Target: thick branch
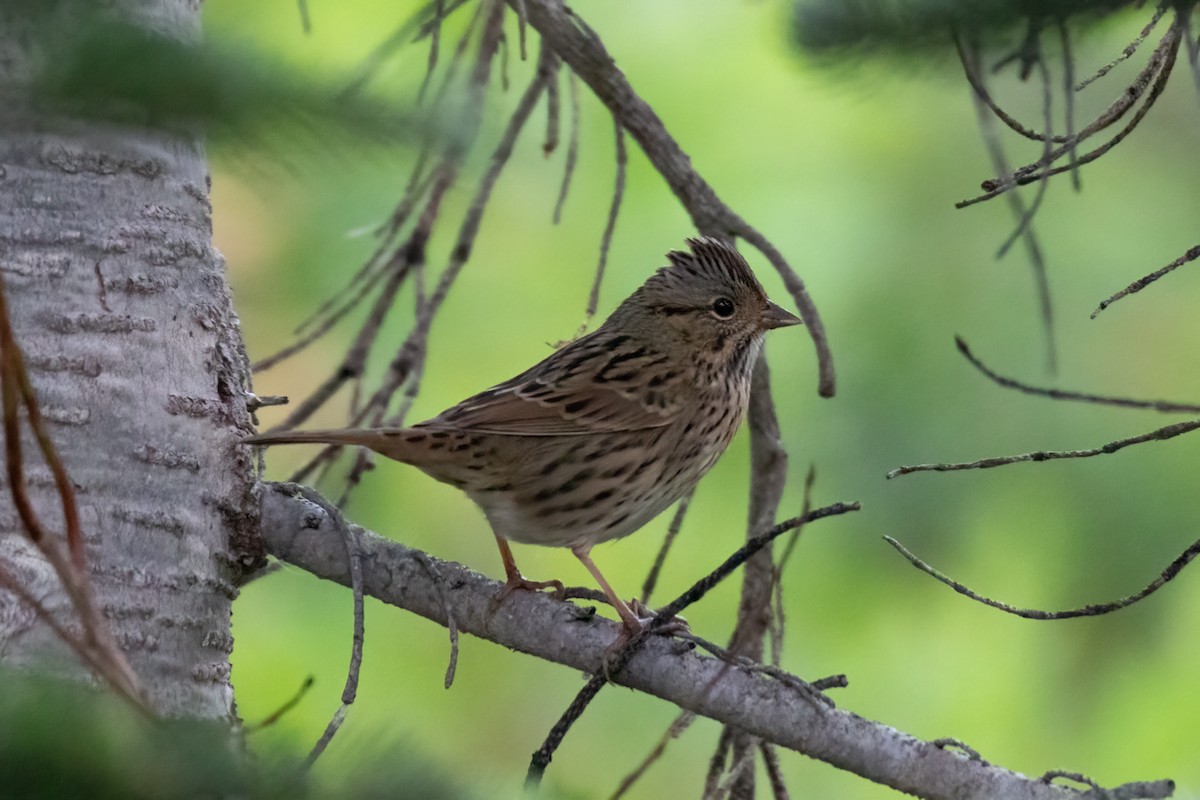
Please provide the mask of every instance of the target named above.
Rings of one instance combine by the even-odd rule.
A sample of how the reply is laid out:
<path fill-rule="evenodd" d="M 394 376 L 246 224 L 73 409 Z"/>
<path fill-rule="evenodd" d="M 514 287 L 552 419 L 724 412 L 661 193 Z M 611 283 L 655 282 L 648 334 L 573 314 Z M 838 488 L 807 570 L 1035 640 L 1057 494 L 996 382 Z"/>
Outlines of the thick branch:
<path fill-rule="evenodd" d="M 1095 793 L 1081 794 L 977 761 L 830 706 L 780 681 L 680 649 L 678 641 L 654 637 L 613 677 L 617 682 L 899 790 L 930 798 L 1020 798 L 1065 800 L 1101 796 Z M 580 613 L 576 607 L 540 594 L 514 592 L 489 616 L 490 604 L 500 585 L 457 564 L 437 561 L 435 571 L 424 566 L 430 557 L 353 525 L 349 528 L 359 541 L 365 593 L 444 625 L 451 612 L 460 630 L 524 653 L 594 673 L 600 669 L 605 650 L 617 634 L 618 624 Z M 345 543 L 322 507 L 300 496 L 295 486 L 266 483 L 262 493 L 262 532 L 270 554 L 325 579 L 348 585 L 350 580 Z M 1168 797 L 1173 787 L 1166 781 L 1146 785 L 1140 797 Z M 723 667 L 727 672 L 713 689 L 705 689 Z"/>

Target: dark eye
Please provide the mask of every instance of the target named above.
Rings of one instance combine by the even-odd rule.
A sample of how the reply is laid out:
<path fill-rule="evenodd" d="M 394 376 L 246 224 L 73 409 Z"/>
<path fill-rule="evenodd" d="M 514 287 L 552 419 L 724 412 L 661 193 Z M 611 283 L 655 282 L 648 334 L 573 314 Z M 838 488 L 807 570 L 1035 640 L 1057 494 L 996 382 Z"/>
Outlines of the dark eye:
<path fill-rule="evenodd" d="M 721 318 L 728 318 L 733 315 L 735 308 L 733 301 L 731 299 L 722 296 L 715 299 L 712 303 L 711 308 L 714 314 Z"/>

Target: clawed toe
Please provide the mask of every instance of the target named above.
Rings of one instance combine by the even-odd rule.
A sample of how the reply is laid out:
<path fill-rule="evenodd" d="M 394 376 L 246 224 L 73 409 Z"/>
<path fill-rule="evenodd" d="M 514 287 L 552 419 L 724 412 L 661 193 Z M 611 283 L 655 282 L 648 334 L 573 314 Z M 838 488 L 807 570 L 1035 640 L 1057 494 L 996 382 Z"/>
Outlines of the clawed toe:
<path fill-rule="evenodd" d="M 499 603 L 514 590 L 540 591 L 548 588 L 553 589 L 552 593 L 555 599 L 561 600 L 565 599 L 566 591 L 564 584 L 558 580 L 536 581 L 528 580 L 518 573 L 509 577 L 494 599 L 494 602 Z"/>
<path fill-rule="evenodd" d="M 505 583 L 490 601 L 488 615 L 489 620 L 495 613 L 503 601 L 515 590 L 523 590 L 536 592 L 546 589 L 552 589 L 552 596 L 558 600 L 564 600 L 566 596 L 566 590 L 564 585 L 560 580 L 537 581 L 528 580 L 518 573 L 510 574 Z"/>

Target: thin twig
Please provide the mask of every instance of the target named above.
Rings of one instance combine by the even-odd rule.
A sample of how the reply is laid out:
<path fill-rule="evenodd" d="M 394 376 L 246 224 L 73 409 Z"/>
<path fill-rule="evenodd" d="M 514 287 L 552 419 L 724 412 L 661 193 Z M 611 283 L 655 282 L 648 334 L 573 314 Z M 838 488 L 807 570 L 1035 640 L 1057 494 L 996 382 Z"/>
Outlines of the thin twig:
<path fill-rule="evenodd" d="M 284 421 L 278 426 L 278 430 L 287 430 L 299 426 L 321 407 L 349 380 L 361 375 L 378 334 L 411 267 L 407 252 L 401 251 L 392 263 L 390 276 L 359 330 L 351 347 L 338 369 L 294 408 Z"/>
<path fill-rule="evenodd" d="M 1007 240 L 997 250 L 996 259 L 1002 259 L 1014 243 L 1028 233 L 1033 220 L 1043 201 L 1049 185 L 1049 176 L 1044 173 L 1039 183 L 1033 200 L 1028 207 L 1021 209 L 1019 205 L 1014 204 L 1014 213 L 1017 217 L 1017 224 Z M 1039 52 L 1036 62 L 1043 89 L 1043 122 L 1046 136 L 1043 142 L 1042 164 L 1048 166 L 1054 138 L 1051 133 L 1053 121 L 1052 92 L 1050 76 L 1044 56 Z M 1039 290 L 1042 294 L 1044 313 L 1047 305 L 1048 289 L 1045 285 L 1045 269 L 1043 261 L 1039 278 Z M 1074 164 L 1075 149 L 1072 141 L 1070 153 Z M 1077 177 L 1078 169 L 1072 169 L 1073 174 Z M 1009 195 L 1010 199 L 1018 197 L 1015 193 Z M 1040 259 L 1040 247 L 1037 253 Z"/>
<path fill-rule="evenodd" d="M 1066 140 L 1069 144 L 1068 156 L 1073 188 L 1078 193 L 1081 189 L 1081 181 L 1077 155 L 1077 140 L 1075 136 L 1075 100 L 1073 88 L 1075 67 L 1070 35 L 1065 18 L 1059 17 L 1058 22 L 1063 68 L 1063 89 L 1065 109 Z M 1048 157 L 1049 153 L 1043 153 L 1044 157 Z"/>
<path fill-rule="evenodd" d="M 614 191 L 600 245 L 599 259 L 590 292 L 584 321 L 577 334 L 582 335 L 588 327 L 598 308 L 600 291 L 617 218 L 624 195 L 626 179 L 627 157 L 623 128 L 618 119 L 614 119 L 615 125 L 615 149 L 616 173 Z"/>
<path fill-rule="evenodd" d="M 679 533 L 694 493 L 694 488 L 686 493 L 679 501 L 662 544 L 657 553 L 653 564 L 643 584 L 640 599 L 643 604 L 648 604 L 664 564 L 666 556 Z"/>
<path fill-rule="evenodd" d="M 305 334 L 300 336 L 293 342 L 269 356 L 252 363 L 251 368 L 253 372 L 263 372 L 304 350 L 323 336 L 348 314 L 358 306 L 388 272 L 387 268 L 376 270 L 363 281 L 357 292 L 342 305 L 324 317 Z"/>
<path fill-rule="evenodd" d="M 707 798 L 717 791 L 720 777 L 724 772 L 732 742 L 732 729 L 727 726 L 723 726 L 714 752 L 710 759 L 702 794 L 702 798 Z"/>
<path fill-rule="evenodd" d="M 431 35 L 434 27 L 440 27 L 442 21 L 457 9 L 465 4 L 470 0 L 453 0 L 445 7 L 440 15 L 436 15 L 436 6 L 439 0 L 432 0 L 421 7 L 361 61 L 354 75 L 339 94 L 342 99 L 356 95 L 379 70 L 383 64 L 396 51 L 409 42 L 418 42 L 426 36 Z M 430 12 L 435 12 L 435 16 L 430 16 Z"/>
<path fill-rule="evenodd" d="M 1124 128 L 1102 145 L 1078 157 L 1073 164 L 1041 170 L 1053 176 L 1091 162 L 1104 155 L 1123 140 L 1141 121 L 1163 91 L 1175 62 L 1181 37 L 1178 25 L 1173 23 L 1164 36 L 1147 65 L 1123 95 L 1121 101 L 1127 109 L 1146 92 L 1145 100 Z M 1043 179 L 1040 170 L 1043 161 L 1039 160 L 1008 173 L 1000 172 L 1000 176 L 983 182 L 984 193 L 955 203 L 955 207 L 961 209 L 990 199 L 1007 192 L 1016 186 L 1024 185 Z M 1050 161 L 1056 161 L 1070 148 L 1060 148 L 1051 152 Z M 1078 134 L 1077 141 L 1090 135 L 1090 126 Z"/>
<path fill-rule="evenodd" d="M 456 673 L 459 650 L 459 632 L 456 619 L 445 589 L 445 578 L 434 564 L 423 552 L 414 551 L 417 556 L 417 560 L 429 575 L 436 587 L 442 604 L 449 635 L 450 649 L 448 664 L 444 676 L 444 689 L 451 689 Z"/>
<path fill-rule="evenodd" d="M 515 8 L 518 20 L 519 56 L 522 61 L 527 61 L 526 42 L 526 29 L 527 25 L 526 10 L 524 0 L 516 0 L 515 4 Z"/>
<path fill-rule="evenodd" d="M 1135 281 L 1116 293 L 1102 301 L 1090 316 L 1093 320 L 1099 314 L 1115 302 L 1131 294 L 1135 294 L 1177 268 L 1185 264 L 1200 258 L 1200 244 L 1188 249 L 1183 255 L 1161 268 Z"/>
<path fill-rule="evenodd" d="M 429 52 L 426 66 L 426 70 L 417 94 L 417 103 L 421 104 L 438 64 L 442 24 L 445 15 L 444 0 L 434 0 L 434 16 L 431 21 L 430 42 Z"/>
<path fill-rule="evenodd" d="M 667 728 L 655 745 L 643 760 L 628 774 L 622 779 L 614 793 L 610 796 L 610 800 L 620 800 L 663 754 L 670 741 L 676 739 L 695 721 L 696 715 L 689 711 L 682 711 Z"/>
<path fill-rule="evenodd" d="M 608 681 L 603 675 L 596 675 L 591 677 L 553 727 L 540 748 L 532 755 L 525 782 L 526 790 L 531 789 L 539 785 L 546 769 L 551 762 L 554 753 L 571 727 L 598 693 Z"/>
<path fill-rule="evenodd" d="M 516 142 L 553 73 L 551 52 L 547 51 L 544 57 L 540 58 L 537 72 L 519 101 L 500 140 L 491 156 L 487 170 L 481 179 L 460 227 L 457 239 L 451 251 L 451 257 L 423 308 L 412 331 L 389 366 L 389 374 L 367 404 L 371 409 L 386 406 L 387 400 L 405 381 L 425 344 L 432 322 L 469 257 L 489 199 L 499 177 L 512 154 Z M 476 80 L 486 82 L 486 72 L 476 70 Z M 497 4 L 495 8 L 503 12 L 503 4 Z"/>
<path fill-rule="evenodd" d="M 252 725 L 245 725 L 243 729 L 245 733 L 252 734 L 275 724 L 286 714 L 298 705 L 314 684 L 314 676 L 308 675 L 297 691 L 275 711 L 259 722 Z"/>
<path fill-rule="evenodd" d="M 806 524 L 828 517 L 840 515 L 860 510 L 859 502 L 855 501 L 834 503 L 778 523 L 766 532 L 752 538 L 744 545 L 724 560 L 718 567 L 695 583 L 672 602 L 657 610 L 656 619 L 652 624 L 666 621 L 700 599 L 748 559 L 780 535 Z M 1200 421 L 1195 425 L 1200 428 Z"/>
<path fill-rule="evenodd" d="M 760 750 L 766 769 L 774 800 L 789 800 L 790 796 L 787 789 L 776 749 L 774 744 L 762 739 L 759 743 Z"/>
<path fill-rule="evenodd" d="M 567 151 L 564 164 L 564 171 L 562 180 L 552 216 L 552 223 L 556 225 L 560 223 L 563 209 L 576 167 L 579 149 L 580 109 L 577 77 L 573 70 L 567 70 L 570 108 L 570 125 Z"/>
<path fill-rule="evenodd" d="M 938 471 L 939 472 L 989 468 L 1024 462 L 1037 462 L 1061 459 L 1083 458 L 1113 453 L 1126 447 L 1152 441 L 1164 441 L 1200 428 L 1200 420 L 1193 420 L 1169 425 L 1144 434 L 1107 443 L 1099 447 L 1072 451 L 1037 451 L 1009 456 L 986 458 L 971 462 L 951 463 L 937 463 L 901 466 L 890 471 L 885 475 L 888 479 L 916 472 Z"/>
<path fill-rule="evenodd" d="M 950 578 L 919 558 L 892 537 L 886 535 L 884 539 L 905 557 L 914 566 L 963 595 L 983 604 L 1023 618 L 1042 620 L 1050 620 L 1103 615 L 1130 606 L 1150 595 L 1169 582 L 1200 553 L 1200 540 L 1195 541 L 1175 559 L 1151 582 L 1136 593 L 1112 602 L 1090 605 L 1070 610 L 1053 612 L 1034 609 L 1022 609 L 980 595 L 959 582 Z"/>
<path fill-rule="evenodd" d="M 773 569 L 772 582 L 774 611 L 771 615 L 771 663 L 778 668 L 781 663 L 786 617 L 783 599 L 783 588 L 782 577 L 783 571 L 795 548 L 803 531 L 803 525 L 792 531 Z M 801 514 L 807 514 L 811 509 L 811 495 L 815 480 L 815 468 L 811 463 L 804 482 Z"/>
<path fill-rule="evenodd" d="M 1033 386 L 998 374 L 976 357 L 962 337 L 956 335 L 955 340 L 959 351 L 974 367 L 998 385 L 1028 394 L 1060 400 L 1076 401 L 1129 408 L 1149 409 L 1166 413 L 1177 413 L 1200 414 L 1200 405 L 1180 403 L 1168 401 L 1153 401 L 1122 398 Z"/>
<path fill-rule="evenodd" d="M 1124 48 L 1121 54 L 1103 66 L 1089 77 L 1081 81 L 1074 87 L 1077 92 L 1082 90 L 1092 83 L 1108 74 L 1115 67 L 1132 56 L 1138 48 L 1150 34 L 1171 5 L 1164 2 L 1157 7 L 1151 19 L 1136 38 Z"/>
<path fill-rule="evenodd" d="M 311 21 L 308 7 L 307 0 L 297 0 L 298 11 L 301 22 L 302 30 L 305 35 L 310 35 L 312 31 Z"/>
<path fill-rule="evenodd" d="M 547 109 L 546 132 L 542 149 L 544 157 L 548 157 L 558 148 L 561 118 L 561 92 L 557 73 L 559 69 L 560 62 L 555 58 L 555 76 L 547 84 L 546 90 L 547 96 Z"/>
<path fill-rule="evenodd" d="M 1030 223 L 1031 215 L 1018 193 L 1009 192 L 1007 198 L 1011 212 L 1018 223 L 1015 235 L 1023 237 L 1034 276 L 1046 343 L 1047 366 L 1052 373 L 1056 370 L 1057 348 L 1055 343 L 1053 309 L 1045 262 L 1039 243 Z M 996 134 L 992 116 L 978 94 L 973 94 L 974 102 L 984 143 L 991 157 L 997 174 L 1008 175 L 1009 171 L 1003 149 Z M 982 75 L 979 46 L 956 37 L 959 54 L 965 68 L 978 75 Z M 1044 102 L 1049 105 L 1049 82 L 1046 76 L 1044 83 L 1047 91 Z M 1037 63 L 1045 66 L 1038 50 Z M 1043 161 L 1051 157 L 1044 153 Z"/>
<path fill-rule="evenodd" d="M 364 637 L 364 607 L 362 565 L 362 556 L 358 541 L 339 511 L 327 503 L 317 492 L 305 491 L 304 497 L 320 507 L 342 535 L 346 550 L 350 573 L 353 602 L 353 630 L 351 655 L 346 678 L 341 697 L 341 704 L 326 727 L 322 735 L 307 756 L 306 763 L 310 767 L 318 759 L 342 725 L 350 707 L 355 701 L 361 668 Z"/>

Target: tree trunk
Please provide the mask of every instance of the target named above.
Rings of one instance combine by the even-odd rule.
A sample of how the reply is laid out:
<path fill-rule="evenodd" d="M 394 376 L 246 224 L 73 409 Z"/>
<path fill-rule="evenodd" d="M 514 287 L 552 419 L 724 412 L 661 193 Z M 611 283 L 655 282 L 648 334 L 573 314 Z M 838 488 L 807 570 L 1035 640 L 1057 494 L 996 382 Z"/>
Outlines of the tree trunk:
<path fill-rule="evenodd" d="M 68 5 L 12 4 L 0 8 L 0 271 L 7 288 L 12 323 L 50 433 L 74 483 L 96 596 L 155 710 L 168 715 L 214 718 L 232 715 L 230 614 L 238 573 L 257 556 L 241 542 L 251 541 L 256 520 L 246 518 L 254 477 L 249 454 L 233 444 L 249 428 L 243 384 L 247 369 L 220 257 L 212 247 L 208 177 L 199 137 L 58 116 L 32 106 L 28 86 L 40 52 L 37 25 L 68 25 L 75 17 Z M 81 664 L 28 607 L 0 589 L 0 663 L 82 675 Z M 76 625 L 56 576 L 23 536 L 6 485 L 0 495 L 0 561 L 69 627 Z M 113 12 L 170 36 L 189 38 L 199 35 L 198 3 L 181 0 L 123 0 L 107 4 Z M 49 529 L 61 531 L 60 503 L 47 469 L 27 442 L 25 474 L 36 510 Z M 73 32 L 55 27 L 56 47 Z"/>

